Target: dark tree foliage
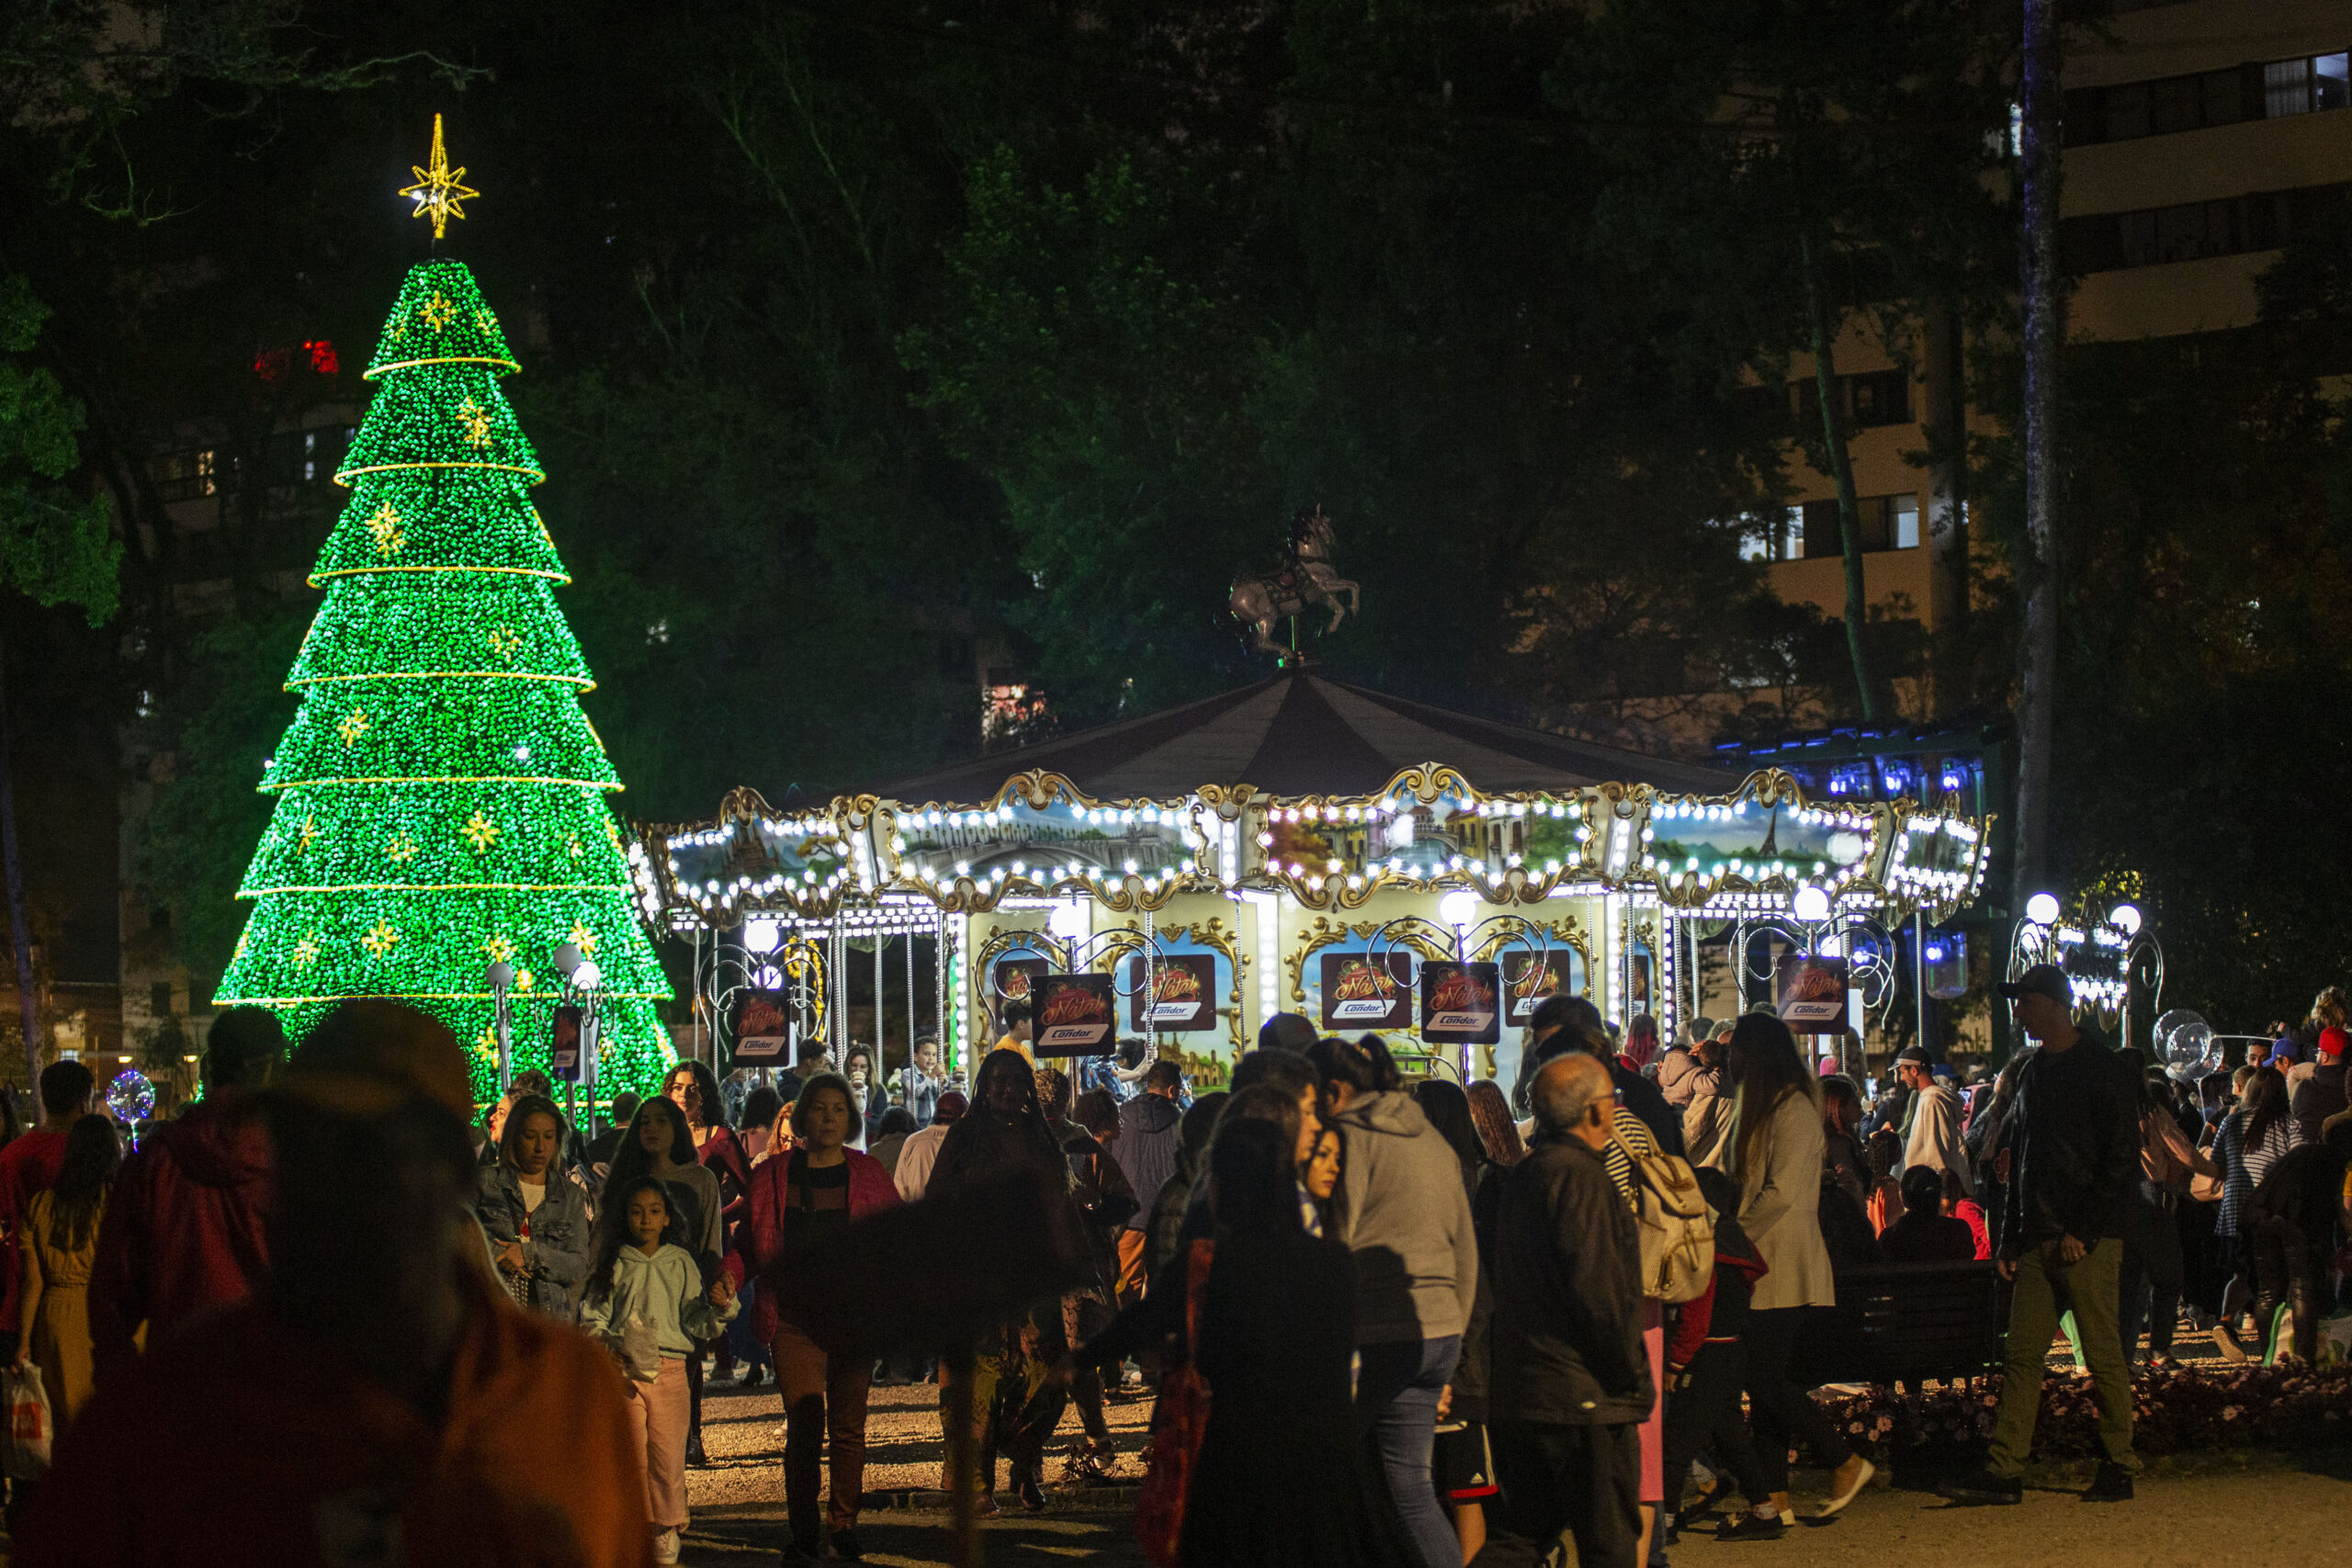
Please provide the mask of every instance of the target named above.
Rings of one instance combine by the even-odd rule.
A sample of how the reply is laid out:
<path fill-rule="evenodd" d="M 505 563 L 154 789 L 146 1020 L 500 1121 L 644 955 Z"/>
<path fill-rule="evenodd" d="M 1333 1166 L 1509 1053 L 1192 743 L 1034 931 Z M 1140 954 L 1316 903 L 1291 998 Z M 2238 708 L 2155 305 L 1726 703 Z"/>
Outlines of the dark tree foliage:
<path fill-rule="evenodd" d="M 2293 246 L 2263 278 L 2263 326 L 2199 339 L 2075 346 L 2064 363 L 2060 422 L 2066 553 L 2062 558 L 2052 886 L 2135 900 L 2153 917 L 2170 960 L 2165 997 L 2241 1032 L 2299 1014 L 2317 988 L 2352 971 L 2352 938 L 2344 922 L 2340 868 L 2352 855 L 2352 822 L 2340 807 L 2352 782 L 2352 647 L 2339 631 L 2352 574 L 2352 449 L 2329 376 L 2352 368 L 2352 213 Z M 1984 521 L 2005 548 L 2014 548 L 2023 523 L 2014 441 L 1998 436 L 1979 445 Z M 2003 583 L 1979 658 L 1989 692 L 2006 690 L 2013 663 L 2015 600 Z M 2012 367 L 1990 356 L 1982 381 L 1989 399 L 2016 385 Z"/>
<path fill-rule="evenodd" d="M 178 7 L 153 56 L 93 62 L 85 5 L 12 16 L 0 168 L 0 260 L 52 311 L 36 358 L 87 414 L 70 485 L 109 501 L 128 547 L 112 651 L 45 661 L 40 705 L 164 756 L 137 872 L 200 976 L 217 972 L 240 918 L 228 904 L 264 807 L 250 786 L 294 702 L 277 688 L 313 602 L 299 582 L 342 493 L 286 479 L 288 419 L 367 397 L 356 375 L 394 280 L 431 243 L 396 198 L 439 110 L 481 198 L 448 237 L 505 316 L 526 372 L 507 384 L 552 476 L 537 499 L 576 577 L 564 606 L 601 684 L 587 704 L 644 820 L 702 817 L 730 784 L 822 796 L 973 750 L 978 666 L 1006 664 L 1042 687 L 1069 728 L 1264 674 L 1222 615 L 1232 576 L 1275 563 L 1294 509 L 1323 504 L 1364 611 L 1314 651 L 1342 678 L 1644 744 L 1675 722 L 1770 727 L 1792 682 L 1861 707 L 1844 628 L 1770 599 L 1740 534 L 1786 498 L 1786 424 L 1740 389 L 1781 386 L 1820 302 L 1900 329 L 1925 311 L 1962 323 L 1996 412 L 2013 244 L 1984 182 L 2007 40 L 1969 8 L 1911 0 L 1647 4 L 875 0 L 856 6 L 701 0 L 660 13 L 610 0 L 273 4 Z M 2086 352 L 2070 368 L 2066 681 L 2058 847 L 2075 881 L 2141 879 L 2176 958 L 2174 995 L 2224 1004 L 2328 977 L 2344 944 L 2323 921 L 2343 671 L 2326 622 L 2347 528 L 2343 435 L 2306 395 L 2346 293 L 2342 245 L 2301 250 L 2272 276 L 2280 342 L 2188 366 Z M 151 457 L 210 449 L 228 491 L 218 529 L 175 529 Z M 1997 578 L 1961 652 L 1987 708 L 2010 699 L 2016 623 Z M 2014 535 L 2014 455 L 1980 439 L 1969 471 L 1993 560 Z M 1864 639 L 1875 686 L 1907 669 L 1897 626 Z M 317 340 L 342 349 L 332 372 L 293 350 Z"/>

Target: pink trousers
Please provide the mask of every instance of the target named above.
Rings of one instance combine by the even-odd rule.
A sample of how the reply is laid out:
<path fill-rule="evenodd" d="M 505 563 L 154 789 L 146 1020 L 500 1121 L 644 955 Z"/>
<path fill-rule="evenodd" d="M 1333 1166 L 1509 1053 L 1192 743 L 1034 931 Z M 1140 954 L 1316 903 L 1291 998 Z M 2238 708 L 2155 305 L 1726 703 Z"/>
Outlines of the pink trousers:
<path fill-rule="evenodd" d="M 654 1529 L 684 1529 L 688 1523 L 684 1452 L 690 1420 L 689 1393 L 684 1359 L 664 1356 L 657 1382 L 648 1384 L 626 1378 L 631 1429 L 645 1474 L 648 1517 Z"/>

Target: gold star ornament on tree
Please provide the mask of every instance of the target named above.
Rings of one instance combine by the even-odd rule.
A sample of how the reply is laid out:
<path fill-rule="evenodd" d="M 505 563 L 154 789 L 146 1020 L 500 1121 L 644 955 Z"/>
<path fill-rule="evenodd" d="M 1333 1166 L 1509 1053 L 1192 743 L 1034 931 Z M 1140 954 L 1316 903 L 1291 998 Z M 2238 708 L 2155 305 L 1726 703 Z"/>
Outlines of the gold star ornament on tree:
<path fill-rule="evenodd" d="M 460 184 L 465 167 L 450 168 L 444 147 L 442 117 L 436 113 L 428 167 L 411 166 L 417 182 L 399 193 L 415 201 L 414 216 L 431 218 L 435 241 L 444 237 L 447 222 L 453 219 L 463 220 L 462 201 L 479 197 L 479 192 Z"/>

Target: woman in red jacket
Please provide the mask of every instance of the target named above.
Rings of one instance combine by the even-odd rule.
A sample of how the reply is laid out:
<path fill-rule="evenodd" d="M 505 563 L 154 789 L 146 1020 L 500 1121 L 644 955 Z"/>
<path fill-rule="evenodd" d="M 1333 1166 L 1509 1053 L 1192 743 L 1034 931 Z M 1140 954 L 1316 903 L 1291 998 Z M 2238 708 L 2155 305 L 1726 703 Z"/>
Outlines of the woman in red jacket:
<path fill-rule="evenodd" d="M 787 1253 L 822 1239 L 853 1221 L 899 1202 L 894 1181 L 876 1159 L 845 1146 L 859 1121 L 848 1080 L 831 1072 L 816 1074 L 804 1084 L 790 1113 L 796 1142 L 788 1156 L 763 1161 L 751 1175 L 746 1217 L 738 1229 L 726 1265 L 739 1284 L 748 1279 L 765 1286 Z M 797 1326 L 777 1317 L 773 1289 L 762 1288 L 753 1298 L 753 1332 L 771 1346 L 787 1420 L 785 1462 L 787 1513 L 792 1538 L 784 1553 L 784 1562 L 816 1562 L 820 1549 L 816 1517 L 821 1445 L 830 1446 L 831 1487 L 826 1511 L 833 1555 L 855 1560 L 860 1551 L 854 1529 L 863 1477 L 871 1358 L 846 1364 L 831 1359 Z"/>

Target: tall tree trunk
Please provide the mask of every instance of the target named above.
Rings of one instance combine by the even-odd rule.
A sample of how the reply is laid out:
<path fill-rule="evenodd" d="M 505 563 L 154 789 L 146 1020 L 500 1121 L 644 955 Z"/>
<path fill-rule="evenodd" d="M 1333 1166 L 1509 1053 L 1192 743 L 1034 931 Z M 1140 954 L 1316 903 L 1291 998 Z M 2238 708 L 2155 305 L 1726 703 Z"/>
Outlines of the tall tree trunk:
<path fill-rule="evenodd" d="M 1866 651 L 1866 608 L 1862 557 L 1859 531 L 1859 508 L 1838 391 L 1833 355 L 1836 329 L 1820 280 L 1810 229 L 1800 232 L 1800 253 L 1811 328 L 1811 344 L 1824 437 L 1838 505 L 1845 584 L 1845 625 L 1863 717 L 1875 720 L 1877 704 Z"/>
<path fill-rule="evenodd" d="M 28 1075 L 28 1093 L 36 1091 L 40 1069 L 39 1009 L 26 912 L 13 793 L 12 770 L 9 758 L 4 660 L 0 660 L 0 861 L 5 861 L 5 878 Z M 0 639 L 0 651 L 4 651 L 6 639 Z"/>
<path fill-rule="evenodd" d="M 2024 466 L 2028 548 L 2021 689 L 2018 713 L 2018 772 L 2011 908 L 2019 908 L 2046 875 L 2057 650 L 2055 414 L 2062 309 L 2058 276 L 2057 215 L 2061 166 L 2057 102 L 2060 71 L 2057 0 L 2024 0 L 2022 84 L 2020 265 L 2024 316 Z"/>

